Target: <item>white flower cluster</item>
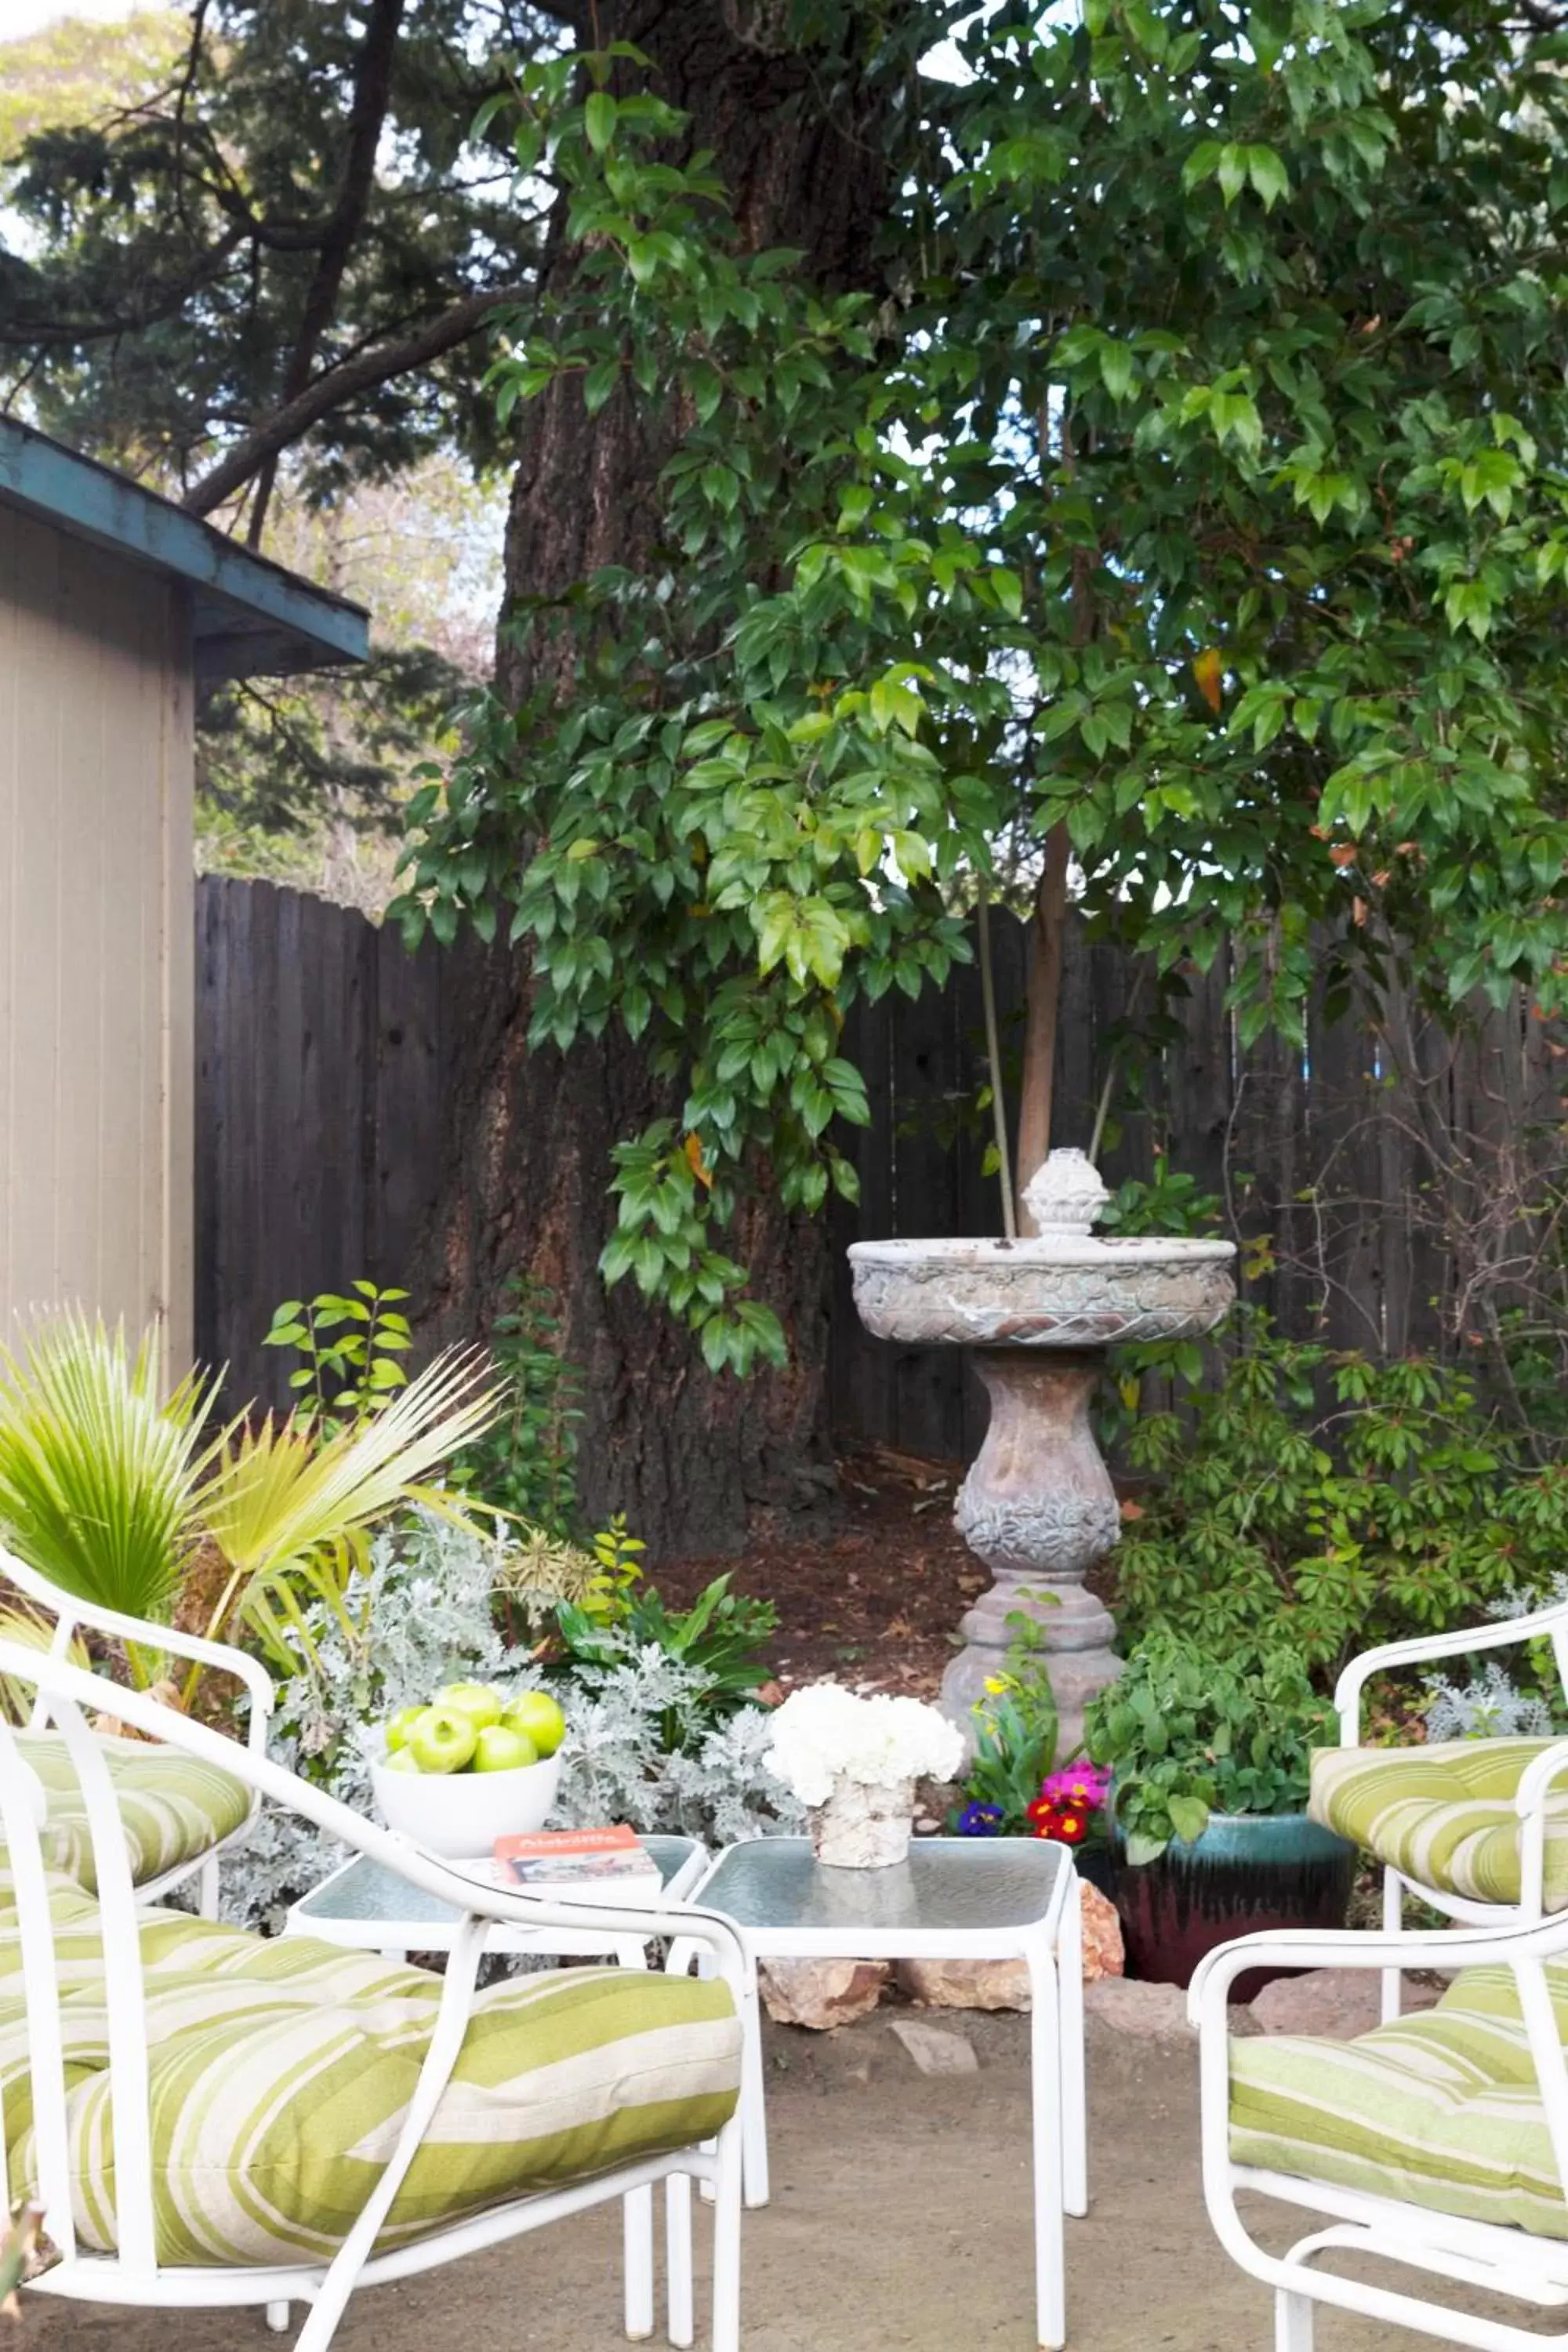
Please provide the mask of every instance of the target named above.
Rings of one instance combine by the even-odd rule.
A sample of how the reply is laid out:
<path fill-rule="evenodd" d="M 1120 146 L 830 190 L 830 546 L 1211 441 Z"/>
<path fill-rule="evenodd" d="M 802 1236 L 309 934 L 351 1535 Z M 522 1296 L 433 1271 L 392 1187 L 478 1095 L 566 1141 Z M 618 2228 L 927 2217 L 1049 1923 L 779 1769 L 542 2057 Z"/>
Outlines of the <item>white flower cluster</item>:
<path fill-rule="evenodd" d="M 826 1804 L 840 1776 L 868 1786 L 889 1787 L 922 1778 L 948 1780 L 958 1771 L 963 1754 L 963 1732 L 935 1708 L 910 1697 L 859 1694 L 828 1681 L 795 1691 L 773 1715 L 769 1768 L 805 1805 Z"/>

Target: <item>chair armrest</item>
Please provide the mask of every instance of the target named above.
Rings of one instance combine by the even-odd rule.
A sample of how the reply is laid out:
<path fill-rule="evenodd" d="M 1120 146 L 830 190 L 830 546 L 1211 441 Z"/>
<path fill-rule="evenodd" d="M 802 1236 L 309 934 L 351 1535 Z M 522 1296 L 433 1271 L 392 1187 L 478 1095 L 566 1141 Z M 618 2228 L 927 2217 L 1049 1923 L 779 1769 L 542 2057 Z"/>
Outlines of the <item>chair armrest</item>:
<path fill-rule="evenodd" d="M 67 1591 L 0 1549 L 0 1573 L 28 1598 L 54 1613 L 66 1639 L 57 1641 L 56 1654 L 63 1654 L 71 1633 L 78 1624 L 227 1673 L 243 1684 L 251 1700 L 247 1744 L 252 1752 L 264 1754 L 275 1697 L 273 1681 L 260 1663 L 237 1648 L 100 1607 Z M 112 1694 L 112 1713 L 129 1720 L 121 1700 L 124 1695 L 117 1689 Z"/>
<path fill-rule="evenodd" d="M 1545 1921 L 1522 1925 L 1517 1921 L 1489 1927 L 1388 1934 L 1367 1930 L 1269 1930 L 1226 1943 L 1208 1952 L 1194 1971 L 1188 1990 L 1188 2018 L 1200 2031 L 1228 2030 L 1227 1994 L 1236 1978 L 1260 1967 L 1295 1969 L 1426 1969 L 1444 1974 L 1522 1957 L 1546 1960 L 1568 1952 L 1568 1914 L 1559 1914 Z"/>
<path fill-rule="evenodd" d="M 1568 1601 L 1519 1617 L 1497 1620 L 1484 1625 L 1387 1643 L 1361 1654 L 1345 1667 L 1335 1685 L 1333 1702 L 1340 1717 L 1342 1747 L 1359 1746 L 1361 1694 L 1372 1675 L 1397 1665 L 1421 1663 L 1513 1645 L 1542 1634 L 1561 1636 L 1568 1630 Z"/>

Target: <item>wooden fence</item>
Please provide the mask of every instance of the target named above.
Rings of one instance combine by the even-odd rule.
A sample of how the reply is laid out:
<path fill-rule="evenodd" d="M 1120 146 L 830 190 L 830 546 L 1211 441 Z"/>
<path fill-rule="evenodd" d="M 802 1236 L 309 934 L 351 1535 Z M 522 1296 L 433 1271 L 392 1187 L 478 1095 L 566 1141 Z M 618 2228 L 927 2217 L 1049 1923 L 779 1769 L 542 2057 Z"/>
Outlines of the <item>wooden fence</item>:
<path fill-rule="evenodd" d="M 1157 1153 L 1224 1202 L 1231 1230 L 1267 1259 L 1248 1290 L 1289 1332 L 1380 1352 L 1465 1348 L 1507 1304 L 1527 1298 L 1550 1217 L 1540 1202 L 1564 1169 L 1563 1038 L 1518 1001 L 1502 1013 L 1479 1008 L 1457 1039 L 1391 1005 L 1376 1028 L 1313 1010 L 1304 1053 L 1267 1038 L 1243 1053 L 1224 1002 L 1228 972 L 1192 975 L 1163 1007 L 1158 1043 L 1145 1041 L 1153 983 L 1128 957 L 1073 936 L 1064 969 L 1053 1142 L 1086 1145 L 1103 1108 L 1107 1181 L 1152 1174 Z M 397 938 L 348 909 L 268 885 L 205 878 L 198 895 L 197 1343 L 204 1360 L 228 1362 L 239 1393 L 277 1394 L 277 1365 L 258 1345 L 275 1302 L 353 1278 L 400 1279 L 437 1188 L 447 1116 L 447 1026 L 467 947 L 407 955 Z M 900 1350 L 867 1339 L 855 1318 L 842 1245 L 858 1237 L 998 1232 L 997 1186 L 981 1172 L 990 1120 L 976 1106 L 984 1064 L 978 975 L 968 969 L 945 992 L 852 1010 L 843 1049 L 867 1073 L 874 1123 L 845 1140 L 861 1178 L 859 1210 L 836 1209 L 829 1402 L 836 1432 L 931 1458 L 970 1457 L 984 1429 L 984 1398 L 952 1350 Z M 1016 1060 L 1026 950 L 1021 927 L 1001 920 L 995 940 L 1005 1059 Z"/>
<path fill-rule="evenodd" d="M 366 1276 L 387 1284 L 401 1280 L 439 1178 L 453 982 L 468 943 L 446 955 L 431 941 L 411 957 L 394 930 L 377 929 L 354 910 L 271 884 L 205 877 L 197 887 L 196 1013 L 195 1324 L 198 1358 L 228 1367 L 230 1396 L 284 1402 L 280 1359 L 259 1345 L 277 1303 Z"/>

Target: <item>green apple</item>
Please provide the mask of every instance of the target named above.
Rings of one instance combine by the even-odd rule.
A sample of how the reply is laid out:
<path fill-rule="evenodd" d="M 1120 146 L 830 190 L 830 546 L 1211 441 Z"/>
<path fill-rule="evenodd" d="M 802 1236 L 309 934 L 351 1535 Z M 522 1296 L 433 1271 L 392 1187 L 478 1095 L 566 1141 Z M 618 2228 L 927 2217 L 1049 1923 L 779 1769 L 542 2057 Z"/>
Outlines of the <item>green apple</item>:
<path fill-rule="evenodd" d="M 524 1733 L 503 1723 L 484 1726 L 478 1733 L 471 1767 L 472 1771 L 479 1773 L 518 1769 L 535 1765 L 540 1759 L 536 1746 Z"/>
<path fill-rule="evenodd" d="M 500 1694 L 493 1685 L 459 1681 L 444 1686 L 434 1694 L 432 1705 L 439 1708 L 457 1710 L 468 1717 L 476 1731 L 502 1718 L 504 1702 Z"/>
<path fill-rule="evenodd" d="M 420 1767 L 407 1747 L 404 1746 L 387 1755 L 384 1760 L 385 1769 L 409 1774 L 418 1774 Z"/>
<path fill-rule="evenodd" d="M 565 1737 L 566 1720 L 559 1703 L 544 1690 L 534 1688 L 520 1693 L 507 1705 L 502 1720 L 507 1727 L 526 1736 L 542 1759 L 556 1753 Z"/>
<path fill-rule="evenodd" d="M 424 1711 L 423 1706 L 416 1705 L 400 1708 L 388 1719 L 384 1727 L 384 1739 L 388 1759 L 405 1748 L 409 1733 L 414 1724 Z"/>
<path fill-rule="evenodd" d="M 450 1774 L 463 1770 L 469 1764 L 475 1750 L 478 1731 L 471 1718 L 460 1709 L 437 1703 L 423 1710 L 408 1732 L 404 1752 L 411 1754 L 419 1771 L 428 1774 Z"/>

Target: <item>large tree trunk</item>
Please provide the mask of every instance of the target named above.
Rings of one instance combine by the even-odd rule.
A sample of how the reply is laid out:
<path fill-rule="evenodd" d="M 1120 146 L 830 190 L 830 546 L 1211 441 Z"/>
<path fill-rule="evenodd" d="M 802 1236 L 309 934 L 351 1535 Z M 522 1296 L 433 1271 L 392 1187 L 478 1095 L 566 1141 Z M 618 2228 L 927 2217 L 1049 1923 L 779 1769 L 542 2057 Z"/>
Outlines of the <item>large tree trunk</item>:
<path fill-rule="evenodd" d="M 596 1264 L 608 1227 L 609 1147 L 680 1101 L 648 1077 L 641 1054 L 619 1034 L 561 1055 L 526 1052 L 527 973 L 499 951 L 461 1035 L 458 1101 L 444 1198 L 416 1282 L 438 1335 L 482 1335 L 500 1305 L 506 1276 L 521 1267 L 552 1283 L 563 1302 L 565 1348 L 587 1375 L 579 1465 L 584 1508 L 595 1517 L 623 1509 L 654 1557 L 739 1549 L 759 1515 L 819 1506 L 833 1483 L 825 1418 L 826 1244 L 823 1222 L 782 1213 L 763 1194 L 723 1243 L 751 1270 L 752 1292 L 778 1312 L 792 1349 L 788 1370 L 713 1378 L 688 1334 L 637 1297 L 629 1281 L 606 1294 Z M 691 114 L 690 148 L 713 151 L 748 247 L 796 246 L 812 277 L 833 289 L 873 284 L 873 243 L 885 192 L 875 106 L 786 44 L 786 10 L 773 0 L 600 0 L 596 39 L 633 41 L 655 60 L 658 93 Z M 654 486 L 679 425 L 619 393 L 591 419 L 571 378 L 526 411 L 506 542 L 507 595 L 552 595 L 606 563 L 637 567 L 649 556 L 655 526 Z M 500 678 L 510 695 L 563 684 L 568 658 L 538 635 L 500 645 Z"/>

